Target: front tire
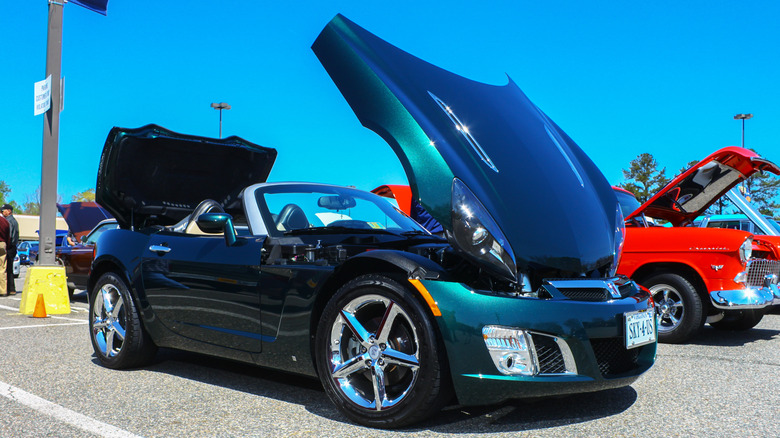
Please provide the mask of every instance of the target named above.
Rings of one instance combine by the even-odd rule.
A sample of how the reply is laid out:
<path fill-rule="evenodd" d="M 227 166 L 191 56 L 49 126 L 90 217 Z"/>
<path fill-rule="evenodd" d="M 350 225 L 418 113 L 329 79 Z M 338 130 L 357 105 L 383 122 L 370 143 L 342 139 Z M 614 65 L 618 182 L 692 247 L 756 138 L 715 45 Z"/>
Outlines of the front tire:
<path fill-rule="evenodd" d="M 326 306 L 318 325 L 315 340 L 315 359 L 322 384 L 331 401 L 348 417 L 356 422 L 370 427 L 397 428 L 416 422 L 438 411 L 449 398 L 450 392 L 446 356 L 427 312 L 411 290 L 398 281 L 383 275 L 364 275 L 349 282 L 339 289 Z"/>
<path fill-rule="evenodd" d="M 742 331 L 751 329 L 757 325 L 762 319 L 766 309 L 747 309 L 749 310 L 726 311 L 723 320 L 709 324 L 713 327 L 719 330 L 727 330 Z"/>
<path fill-rule="evenodd" d="M 705 321 L 705 315 L 702 302 L 694 286 L 685 278 L 677 274 L 669 273 L 662 273 L 649 278 L 641 283 L 651 291 L 659 317 L 658 332 L 659 342 L 668 343 L 679 343 L 686 342 L 700 331 Z"/>
<path fill-rule="evenodd" d="M 96 355 L 101 364 L 111 369 L 120 369 L 141 366 L 151 361 L 157 349 L 144 329 L 140 319 L 139 314 L 128 288 L 125 283 L 117 274 L 109 272 L 100 277 L 91 292 L 89 305 L 91 342 Z"/>

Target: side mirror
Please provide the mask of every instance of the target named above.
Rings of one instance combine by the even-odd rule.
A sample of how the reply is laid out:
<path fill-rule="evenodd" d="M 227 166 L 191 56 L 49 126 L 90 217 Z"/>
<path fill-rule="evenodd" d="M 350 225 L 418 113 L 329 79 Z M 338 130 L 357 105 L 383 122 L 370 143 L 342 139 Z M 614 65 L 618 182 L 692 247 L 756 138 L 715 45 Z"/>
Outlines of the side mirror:
<path fill-rule="evenodd" d="M 87 242 L 87 237 L 88 236 L 85 235 L 81 236 L 80 241 L 81 244 L 86 244 Z"/>
<path fill-rule="evenodd" d="M 225 213 L 205 213 L 198 216 L 196 223 L 203 232 L 210 233 L 219 233 L 224 232 L 226 242 L 227 246 L 233 246 L 236 242 L 236 232 L 232 220 L 232 215 Z"/>

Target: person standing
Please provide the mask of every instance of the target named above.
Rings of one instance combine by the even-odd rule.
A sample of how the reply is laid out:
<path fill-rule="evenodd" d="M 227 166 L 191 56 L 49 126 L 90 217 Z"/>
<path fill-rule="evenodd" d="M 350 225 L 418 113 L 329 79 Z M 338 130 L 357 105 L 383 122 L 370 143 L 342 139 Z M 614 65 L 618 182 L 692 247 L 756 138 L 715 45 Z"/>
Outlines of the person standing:
<path fill-rule="evenodd" d="M 19 228 L 17 220 L 13 217 L 13 207 L 9 204 L 5 204 L 0 209 L 2 216 L 9 222 L 9 242 L 6 249 L 6 263 L 7 285 L 7 291 L 8 295 L 12 295 L 16 294 L 15 283 L 13 272 L 13 262 L 17 252 L 17 247 L 19 243 Z"/>
<path fill-rule="evenodd" d="M 6 259 L 6 249 L 10 241 L 10 223 L 0 214 L 0 296 L 7 296 L 7 275 L 6 270 L 7 266 Z"/>

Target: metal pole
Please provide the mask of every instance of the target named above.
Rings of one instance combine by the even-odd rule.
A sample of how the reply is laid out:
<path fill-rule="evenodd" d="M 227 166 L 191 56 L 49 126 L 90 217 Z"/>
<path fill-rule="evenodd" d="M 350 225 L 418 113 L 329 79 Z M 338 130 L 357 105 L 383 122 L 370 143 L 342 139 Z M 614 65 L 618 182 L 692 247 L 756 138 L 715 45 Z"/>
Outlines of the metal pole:
<path fill-rule="evenodd" d="M 46 68 L 46 76 L 51 75 L 51 106 L 44 116 L 40 210 L 39 223 L 39 259 L 38 264 L 44 266 L 54 266 L 55 262 L 57 197 L 58 161 L 59 117 L 61 103 L 61 59 L 63 16 L 63 4 L 49 1 L 48 12 L 48 26 Z"/>
<path fill-rule="evenodd" d="M 744 148 L 745 142 L 744 143 L 745 125 L 745 118 L 743 118 L 742 121 L 742 145 L 741 143 L 742 148 Z"/>
<path fill-rule="evenodd" d="M 219 127 L 219 137 L 221 140 L 222 136 L 222 108 L 219 108 L 219 116 L 220 120 Z M 744 124 L 744 121 L 743 122 Z"/>

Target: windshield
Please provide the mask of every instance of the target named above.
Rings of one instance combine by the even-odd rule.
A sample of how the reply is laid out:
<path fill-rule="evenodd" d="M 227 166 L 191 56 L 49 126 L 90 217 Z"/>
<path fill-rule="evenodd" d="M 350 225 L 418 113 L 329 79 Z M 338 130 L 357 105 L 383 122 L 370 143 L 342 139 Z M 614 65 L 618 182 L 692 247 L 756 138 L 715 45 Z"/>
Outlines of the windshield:
<path fill-rule="evenodd" d="M 614 190 L 615 194 L 620 205 L 621 211 L 624 217 L 628 217 L 632 213 L 638 208 L 640 207 L 640 204 L 636 198 L 632 194 L 625 192 L 621 190 Z"/>
<path fill-rule="evenodd" d="M 84 244 L 91 245 L 95 245 L 100 235 L 104 232 L 108 230 L 118 228 L 118 222 L 108 222 L 100 225 L 93 230 L 88 236 Z"/>
<path fill-rule="evenodd" d="M 283 185 L 267 187 L 256 192 L 257 201 L 263 215 L 269 234 L 275 235 L 319 232 L 326 233 L 388 233 L 399 234 L 407 232 L 418 232 L 427 233 L 415 222 L 381 197 L 370 193 L 348 188 L 313 185 Z"/>

